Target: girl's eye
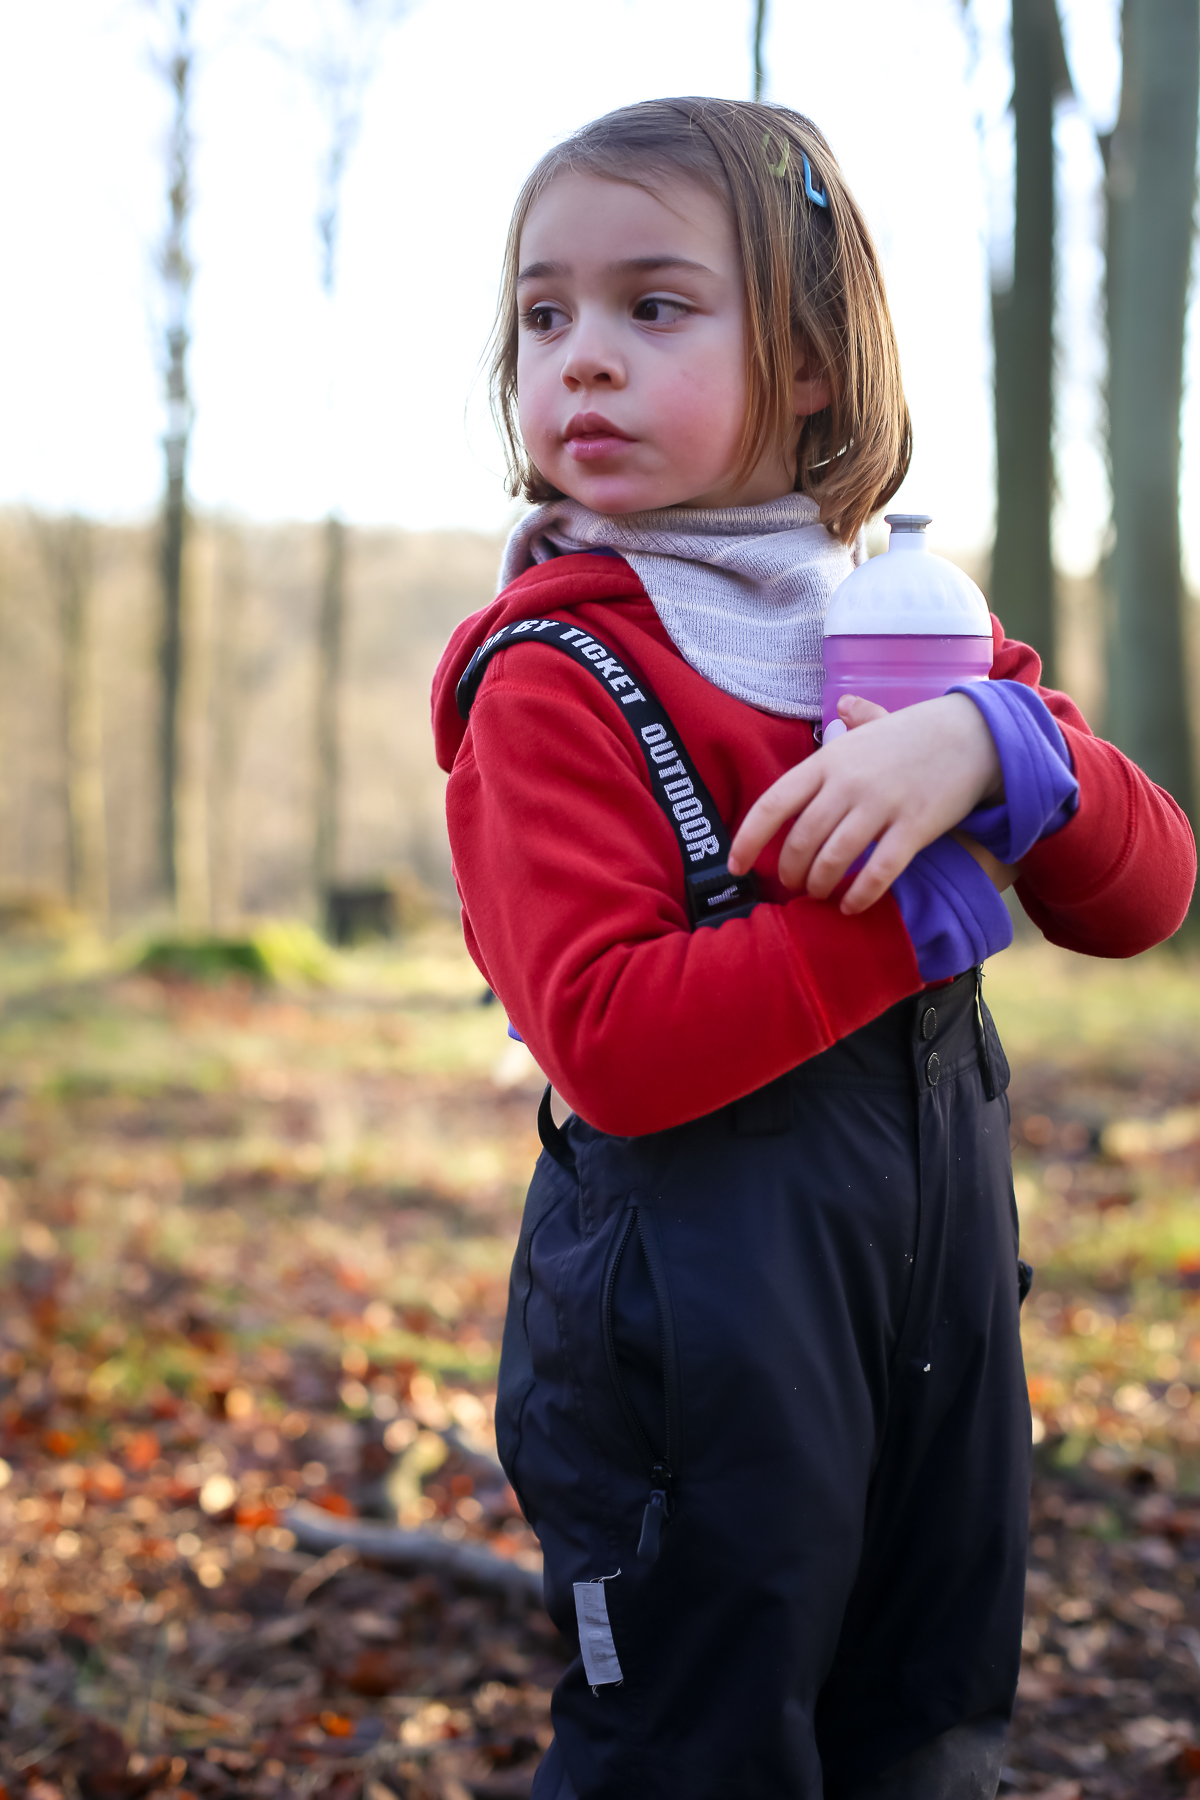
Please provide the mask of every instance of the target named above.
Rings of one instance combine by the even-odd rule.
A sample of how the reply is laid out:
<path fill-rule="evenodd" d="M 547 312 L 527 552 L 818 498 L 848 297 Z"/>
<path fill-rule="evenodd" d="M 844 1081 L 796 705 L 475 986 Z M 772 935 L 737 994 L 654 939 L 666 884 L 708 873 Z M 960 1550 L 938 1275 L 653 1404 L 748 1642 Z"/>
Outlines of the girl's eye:
<path fill-rule="evenodd" d="M 659 297 L 648 297 L 637 302 L 633 309 L 633 318 L 639 322 L 671 324 L 686 316 L 690 309 L 682 303 Z"/>
<path fill-rule="evenodd" d="M 530 306 L 522 316 L 522 321 L 526 328 L 536 334 L 546 334 L 557 328 L 565 320 L 565 315 L 560 308 L 549 304 Z"/>

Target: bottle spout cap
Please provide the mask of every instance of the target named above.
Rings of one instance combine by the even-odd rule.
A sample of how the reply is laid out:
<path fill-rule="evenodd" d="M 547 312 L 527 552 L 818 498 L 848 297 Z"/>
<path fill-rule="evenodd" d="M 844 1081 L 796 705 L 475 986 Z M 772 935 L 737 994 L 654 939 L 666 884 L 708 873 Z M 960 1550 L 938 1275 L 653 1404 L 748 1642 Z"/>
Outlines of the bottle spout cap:
<path fill-rule="evenodd" d="M 926 528 L 932 521 L 931 515 L 893 513 L 885 516 L 885 521 L 890 527 L 889 551 L 917 550 L 922 551 L 927 550 Z"/>
<path fill-rule="evenodd" d="M 884 516 L 892 531 L 887 553 L 868 559 L 848 575 L 831 598 L 824 624 L 824 637 L 898 637 L 977 638 L 990 642 L 992 627 L 986 600 L 977 586 L 961 569 L 929 550 L 926 534 L 931 515 L 894 513 Z"/>

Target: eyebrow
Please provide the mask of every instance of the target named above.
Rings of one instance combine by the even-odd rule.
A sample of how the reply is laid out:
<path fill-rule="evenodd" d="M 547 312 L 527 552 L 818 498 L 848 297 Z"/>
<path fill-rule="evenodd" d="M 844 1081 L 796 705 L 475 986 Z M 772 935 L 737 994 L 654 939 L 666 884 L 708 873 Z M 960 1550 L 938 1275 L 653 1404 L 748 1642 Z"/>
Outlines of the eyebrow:
<path fill-rule="evenodd" d="M 702 263 L 676 255 L 658 254 L 619 260 L 607 265 L 606 274 L 649 273 L 667 269 L 687 269 L 711 275 L 712 270 Z M 566 276 L 571 273 L 569 265 L 558 261 L 540 261 L 528 265 L 518 272 L 517 282 Z"/>

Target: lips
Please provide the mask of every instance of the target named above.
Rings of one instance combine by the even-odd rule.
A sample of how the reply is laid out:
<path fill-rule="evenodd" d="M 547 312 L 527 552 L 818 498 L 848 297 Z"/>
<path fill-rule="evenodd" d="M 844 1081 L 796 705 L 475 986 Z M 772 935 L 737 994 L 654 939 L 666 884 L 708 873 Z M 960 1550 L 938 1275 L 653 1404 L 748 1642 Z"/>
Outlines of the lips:
<path fill-rule="evenodd" d="M 591 461 L 617 454 L 633 441 L 602 415 L 591 412 L 574 415 L 564 431 L 564 442 L 568 453 L 577 461 Z"/>

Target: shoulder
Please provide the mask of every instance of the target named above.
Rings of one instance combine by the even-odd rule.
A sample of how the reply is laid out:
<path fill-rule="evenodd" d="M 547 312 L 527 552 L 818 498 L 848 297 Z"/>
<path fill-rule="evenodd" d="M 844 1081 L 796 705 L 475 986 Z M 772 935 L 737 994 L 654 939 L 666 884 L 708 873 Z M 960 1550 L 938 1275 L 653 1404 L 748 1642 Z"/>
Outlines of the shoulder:
<path fill-rule="evenodd" d="M 623 602 L 653 616 L 653 611 L 638 577 L 623 559 L 583 554 L 562 557 L 528 569 L 506 586 L 491 604 L 465 619 L 456 629 L 440 659 L 433 679 L 431 701 L 436 752 L 439 766 L 448 771 L 462 745 L 465 727 L 459 716 L 455 698 L 458 682 L 476 650 L 505 625 L 547 612 L 589 626 L 597 613 L 607 616 L 608 609 L 619 610 Z M 496 658 L 496 664 L 517 660 L 507 651 Z M 488 671 L 488 684 L 496 678 L 495 668 Z M 531 652 L 518 652 L 522 660 L 531 660 Z"/>

